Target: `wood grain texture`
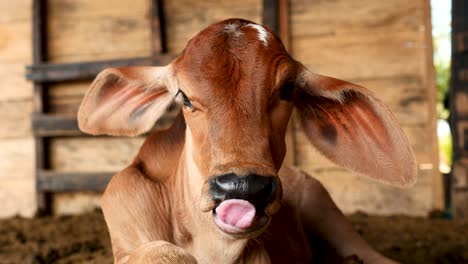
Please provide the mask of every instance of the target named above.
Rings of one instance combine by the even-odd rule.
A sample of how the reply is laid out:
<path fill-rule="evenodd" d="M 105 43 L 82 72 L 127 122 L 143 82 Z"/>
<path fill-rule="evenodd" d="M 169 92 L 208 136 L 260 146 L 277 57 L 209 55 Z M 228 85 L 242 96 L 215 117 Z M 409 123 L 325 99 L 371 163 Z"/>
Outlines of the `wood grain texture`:
<path fill-rule="evenodd" d="M 404 189 L 395 188 L 349 172 L 341 168 L 335 168 L 326 170 L 315 170 L 310 173 L 322 182 L 331 195 L 333 199 L 342 210 L 347 214 L 359 212 L 371 212 L 375 214 L 385 215 L 400 214 L 425 216 L 432 208 L 432 171 L 418 170 L 419 177 L 418 182 L 412 188 Z"/>
<path fill-rule="evenodd" d="M 24 78 L 25 66 L 25 62 L 7 63 L 0 63 L 0 101 L 28 100 L 32 100 L 32 84 Z"/>
<path fill-rule="evenodd" d="M 319 38 L 311 37 L 293 37 L 292 48 L 294 57 L 305 64 L 311 70 L 325 75 L 334 76 L 343 79 L 357 79 L 385 77 L 385 78 L 411 74 L 423 75 L 424 66 L 424 56 L 425 48 L 424 35 L 420 32 L 374 32 L 376 33 L 358 34 L 334 35 L 324 36 Z"/>
<path fill-rule="evenodd" d="M 0 1 L 0 119 L 1 123 L 0 130 L 0 200 L 2 204 L 0 212 L 0 217 L 11 217 L 17 215 L 32 217 L 36 210 L 36 199 L 34 175 L 34 143 L 30 127 L 30 115 L 32 111 L 32 85 L 24 79 L 24 65 L 31 63 L 32 58 L 31 45 L 31 14 L 32 0 L 18 0 L 16 1 Z"/>
<path fill-rule="evenodd" d="M 32 138 L 10 138 L 6 139 L 0 139 L 0 182 L 8 180 L 23 180 L 26 182 L 34 182 L 34 156 L 35 158 L 34 149 L 34 142 Z"/>
<path fill-rule="evenodd" d="M 107 68 L 114 67 L 148 66 L 155 65 L 166 65 L 172 61 L 175 57 L 170 55 L 161 55 L 155 58 L 148 57 L 124 59 L 104 60 L 100 60 L 72 63 L 44 63 L 32 65 L 27 67 L 26 78 L 31 81 L 44 83 L 45 82 L 58 82 L 84 80 L 91 80 L 95 78 L 99 72 Z"/>
<path fill-rule="evenodd" d="M 189 39 L 190 39 L 201 30 L 213 23 L 230 18 L 244 18 L 255 22 L 260 23 L 263 9 L 261 0 L 220 1 L 214 0 L 201 1 L 183 0 L 177 1 L 165 1 L 165 11 L 167 15 L 168 49 L 169 53 L 178 53 L 182 51 Z"/>
<path fill-rule="evenodd" d="M 15 21 L 8 23 L 0 23 L 0 60 L 1 64 L 14 63 L 27 63 L 31 62 L 32 58 L 31 45 L 30 40 L 31 30 L 30 21 Z"/>
<path fill-rule="evenodd" d="M 84 191 L 88 191 L 103 192 L 111 178 L 115 173 L 109 172 L 73 172 L 47 171 L 43 170 L 38 172 L 38 176 L 36 180 L 37 190 L 42 192 L 46 191 L 51 192 L 63 192 Z"/>
<path fill-rule="evenodd" d="M 51 143 L 51 161 L 52 169 L 65 172 L 94 172 L 98 171 L 105 172 L 112 172 L 119 171 L 130 163 L 136 154 L 144 139 L 142 138 L 120 138 L 116 137 L 106 138 L 81 138 L 61 138 L 53 139 Z"/>
<path fill-rule="evenodd" d="M 48 26 L 49 58 L 55 62 L 71 62 L 104 59 L 126 58 L 151 56 L 150 8 L 150 0 L 120 0 L 112 3 L 101 1 L 56 1 L 48 1 Z"/>
<path fill-rule="evenodd" d="M 376 2 L 372 0 L 343 0 L 327 1 L 321 0 L 315 1 L 291 0 L 291 14 L 293 33 L 293 38 L 308 36 L 313 37 L 317 37 L 329 35 L 358 34 L 371 34 L 381 32 L 416 32 L 424 30 L 424 6 L 426 3 L 422 0 L 411 1 L 399 0 L 393 0 Z"/>
<path fill-rule="evenodd" d="M 32 217 L 35 215 L 37 206 L 36 201 L 36 194 L 34 181 L 31 177 L 29 180 L 10 178 L 12 179 L 0 180 L 0 199 L 2 202 L 2 210 L 0 210 L 0 218 L 5 218 L 17 216 L 28 217 Z"/>
<path fill-rule="evenodd" d="M 32 0 L 16 0 L 14 1 L 0 1 L 0 23 L 9 23 L 21 21 L 31 21 L 31 16 Z"/>
<path fill-rule="evenodd" d="M 30 118 L 33 108 L 32 102 L 29 98 L 24 100 L 6 101 L 0 101 L 0 118 L 1 122 L 0 129 L 0 138 L 24 138 L 32 136 L 31 125 L 31 118 Z"/>

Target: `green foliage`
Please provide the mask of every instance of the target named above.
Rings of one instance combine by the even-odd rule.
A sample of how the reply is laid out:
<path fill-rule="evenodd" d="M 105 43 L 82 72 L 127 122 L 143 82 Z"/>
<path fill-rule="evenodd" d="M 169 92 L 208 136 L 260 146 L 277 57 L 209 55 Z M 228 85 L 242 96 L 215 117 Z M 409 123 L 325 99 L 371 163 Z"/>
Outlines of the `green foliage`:
<path fill-rule="evenodd" d="M 446 35 L 433 36 L 434 46 L 434 62 L 436 78 L 437 98 L 437 110 L 438 118 L 447 120 L 449 116 L 449 109 L 445 108 L 444 103 L 445 100 L 448 95 L 450 84 L 450 76 L 451 72 L 450 63 L 450 58 L 443 57 L 439 47 L 441 42 L 446 41 L 449 36 L 447 33 Z M 439 134 L 438 141 L 439 152 L 440 158 L 440 163 L 446 166 L 450 167 L 452 163 L 452 138 L 450 134 Z"/>
<path fill-rule="evenodd" d="M 452 162 L 452 138 L 450 134 L 445 134 L 447 135 L 439 136 L 438 138 L 438 142 L 439 150 L 441 157 L 441 163 L 445 163 L 449 166 L 451 166 Z"/>
<path fill-rule="evenodd" d="M 449 110 L 444 107 L 444 99 L 448 94 L 450 83 L 450 60 L 446 58 L 441 58 L 438 52 L 439 48 L 438 41 L 443 37 L 434 37 L 434 51 L 435 55 L 434 62 L 436 77 L 437 99 L 437 108 L 438 118 L 447 119 L 449 114 Z"/>

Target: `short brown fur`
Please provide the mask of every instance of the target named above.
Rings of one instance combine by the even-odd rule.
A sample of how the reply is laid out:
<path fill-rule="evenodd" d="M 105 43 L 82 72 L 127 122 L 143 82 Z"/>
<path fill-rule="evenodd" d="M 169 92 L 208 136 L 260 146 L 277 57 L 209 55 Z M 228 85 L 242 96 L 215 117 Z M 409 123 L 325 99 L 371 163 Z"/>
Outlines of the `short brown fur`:
<path fill-rule="evenodd" d="M 193 38 L 179 57 L 167 67 L 156 67 L 108 69 L 99 75 L 85 96 L 79 112 L 79 125 L 82 130 L 94 134 L 133 135 L 147 131 L 171 103 L 182 104 L 180 99 L 173 99 L 180 94 L 186 96 L 185 103 L 173 126 L 166 131 L 153 131 L 148 137 L 131 165 L 113 177 L 102 198 L 102 206 L 111 237 L 115 262 L 123 263 L 312 263 L 314 257 L 309 238 L 315 236 L 325 241 L 341 257 L 356 254 L 367 263 L 394 263 L 372 249 L 353 229 L 319 182 L 299 170 L 281 166 L 286 152 L 285 133 L 293 108 L 297 109 L 306 134 L 313 145 L 333 161 L 357 172 L 385 182 L 406 187 L 415 181 L 415 161 L 407 140 L 389 110 L 366 89 L 350 83 L 312 73 L 288 54 L 279 39 L 269 29 L 245 20 L 231 19 L 212 25 Z M 269 222 L 255 230 L 237 234 L 224 233 L 214 223 L 212 212 L 217 205 L 210 195 L 208 181 L 215 176 L 232 173 L 240 177 L 251 174 L 278 178 L 281 183 L 272 201 L 264 210 Z"/>

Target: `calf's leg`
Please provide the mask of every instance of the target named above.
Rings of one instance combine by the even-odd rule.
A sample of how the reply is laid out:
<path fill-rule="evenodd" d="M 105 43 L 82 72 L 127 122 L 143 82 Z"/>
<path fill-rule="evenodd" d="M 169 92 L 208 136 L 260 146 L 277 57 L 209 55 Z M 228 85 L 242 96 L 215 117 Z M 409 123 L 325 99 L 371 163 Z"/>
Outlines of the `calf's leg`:
<path fill-rule="evenodd" d="M 328 242 L 331 247 L 337 252 L 340 257 L 344 258 L 356 254 L 364 263 L 375 264 L 395 264 L 395 262 L 382 255 L 370 246 L 354 229 L 352 225 L 335 204 L 327 191 L 319 181 L 307 174 L 298 170 L 290 170 L 289 173 L 297 173 L 299 178 L 297 187 L 302 189 L 299 208 L 302 220 L 307 231 L 311 234 L 319 237 Z"/>
<path fill-rule="evenodd" d="M 142 245 L 132 251 L 124 258 L 122 262 L 129 264 L 144 264 L 148 263 L 155 264 L 171 264 L 175 263 L 186 264 L 193 264 L 197 262 L 193 256 L 189 254 L 183 249 L 179 247 L 165 241 L 152 241 L 154 242 L 149 242 Z"/>
<path fill-rule="evenodd" d="M 110 235 L 111 239 L 115 263 L 196 263 L 196 259 L 183 249 L 170 243 L 172 239 L 172 228 L 170 214 L 170 203 L 169 198 L 166 193 L 166 188 L 163 184 L 157 183 L 147 178 L 136 168 L 129 167 L 113 177 L 105 191 L 101 200 L 101 204 Z"/>

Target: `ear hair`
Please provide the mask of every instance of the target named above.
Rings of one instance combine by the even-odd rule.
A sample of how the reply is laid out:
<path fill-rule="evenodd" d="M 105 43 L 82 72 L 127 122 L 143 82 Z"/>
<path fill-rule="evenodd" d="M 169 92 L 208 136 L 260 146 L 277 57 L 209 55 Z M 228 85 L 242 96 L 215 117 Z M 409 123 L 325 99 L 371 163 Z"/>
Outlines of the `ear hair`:
<path fill-rule="evenodd" d="M 78 113 L 78 121 L 80 129 L 85 132 L 96 135 L 107 134 L 107 135 L 132 136 L 143 133 L 151 129 L 155 121 L 159 118 L 166 112 L 167 108 L 174 100 L 174 96 L 177 91 L 177 81 L 173 74 L 172 65 L 162 67 L 134 67 L 114 68 L 106 69 L 98 75 L 85 95 Z"/>
<path fill-rule="evenodd" d="M 305 69 L 301 72 L 298 82 L 301 92 L 295 98 L 295 104 L 298 109 L 300 121 L 309 140 L 321 153 L 337 164 L 380 181 L 402 187 L 411 186 L 416 181 L 417 169 L 414 154 L 406 137 L 389 109 L 369 91 L 363 87 L 340 80 L 312 73 Z"/>

